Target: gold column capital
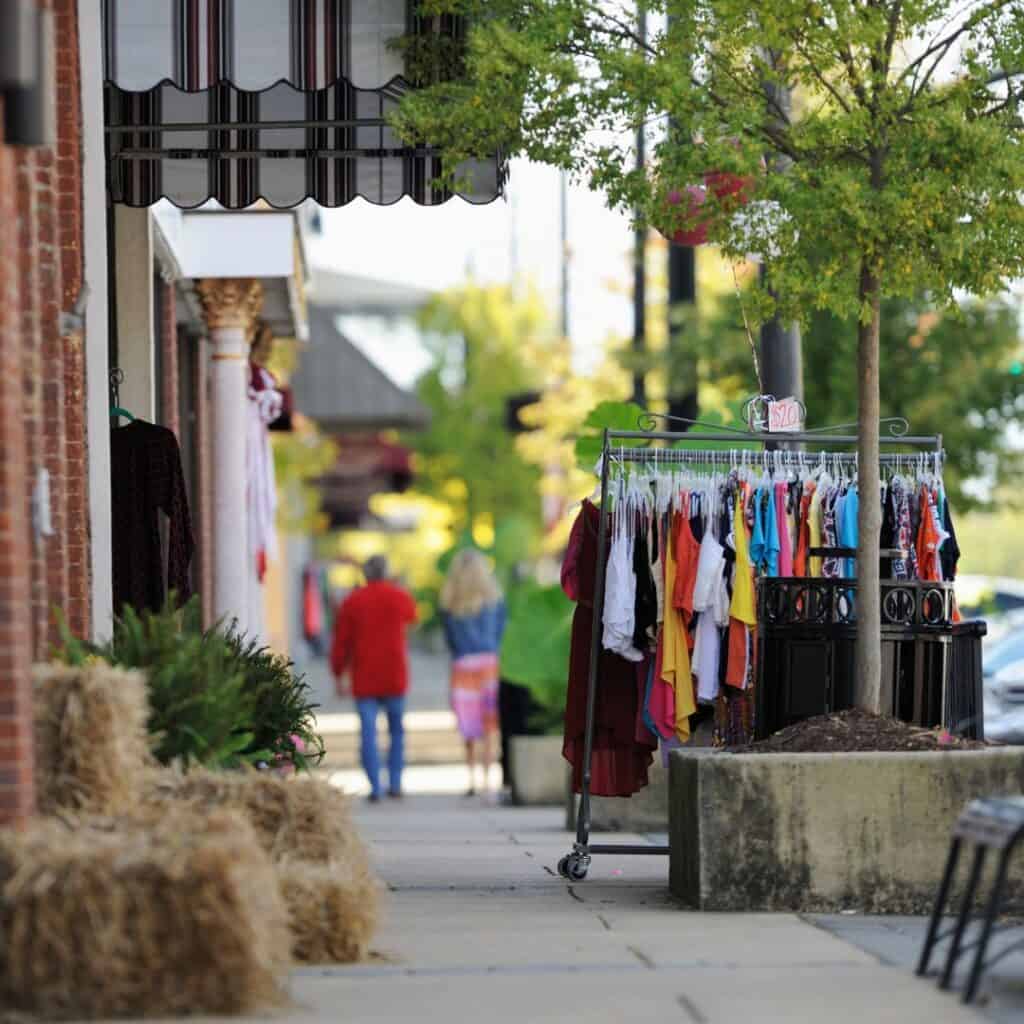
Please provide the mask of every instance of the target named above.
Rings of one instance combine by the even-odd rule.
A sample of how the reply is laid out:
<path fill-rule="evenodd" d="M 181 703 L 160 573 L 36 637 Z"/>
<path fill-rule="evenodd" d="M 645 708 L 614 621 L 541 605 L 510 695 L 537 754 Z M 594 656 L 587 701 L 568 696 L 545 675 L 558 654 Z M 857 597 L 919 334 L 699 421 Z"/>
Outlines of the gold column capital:
<path fill-rule="evenodd" d="M 263 300 L 263 288 L 260 282 L 253 278 L 204 278 L 196 281 L 196 290 L 202 305 L 205 322 L 209 330 L 220 328 L 243 328 L 248 334 L 262 308 Z"/>

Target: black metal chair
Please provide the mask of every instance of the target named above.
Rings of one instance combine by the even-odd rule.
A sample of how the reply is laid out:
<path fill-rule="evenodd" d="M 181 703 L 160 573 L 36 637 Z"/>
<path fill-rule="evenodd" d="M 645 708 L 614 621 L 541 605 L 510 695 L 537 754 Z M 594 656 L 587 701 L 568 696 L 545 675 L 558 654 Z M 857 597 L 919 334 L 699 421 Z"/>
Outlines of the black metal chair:
<path fill-rule="evenodd" d="M 951 939 L 938 986 L 944 989 L 949 987 L 959 957 L 973 948 L 974 955 L 963 997 L 963 1003 L 970 1003 L 975 997 L 983 971 L 1021 944 L 1013 944 L 986 963 L 985 956 L 1005 894 L 1008 869 L 1014 852 L 1024 838 L 1024 797 L 974 799 L 962 812 L 954 828 L 951 846 L 917 970 L 918 975 L 926 975 L 933 951 L 940 941 Z M 939 931 L 962 848 L 965 843 L 974 843 L 974 852 L 967 883 L 955 925 L 943 934 Z M 990 850 L 998 852 L 999 857 L 991 891 L 985 905 L 980 932 L 975 940 L 964 944 L 964 934 L 976 900 L 986 858 Z"/>

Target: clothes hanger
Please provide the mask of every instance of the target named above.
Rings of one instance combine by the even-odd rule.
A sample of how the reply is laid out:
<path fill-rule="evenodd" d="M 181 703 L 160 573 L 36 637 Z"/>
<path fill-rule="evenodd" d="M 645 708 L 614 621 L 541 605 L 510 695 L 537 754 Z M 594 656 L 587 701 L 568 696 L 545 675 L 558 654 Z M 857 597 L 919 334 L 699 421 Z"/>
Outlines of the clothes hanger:
<path fill-rule="evenodd" d="M 109 415 L 111 419 L 126 418 L 129 422 L 133 422 L 137 419 L 131 412 L 119 406 L 112 406 L 109 411 Z"/>

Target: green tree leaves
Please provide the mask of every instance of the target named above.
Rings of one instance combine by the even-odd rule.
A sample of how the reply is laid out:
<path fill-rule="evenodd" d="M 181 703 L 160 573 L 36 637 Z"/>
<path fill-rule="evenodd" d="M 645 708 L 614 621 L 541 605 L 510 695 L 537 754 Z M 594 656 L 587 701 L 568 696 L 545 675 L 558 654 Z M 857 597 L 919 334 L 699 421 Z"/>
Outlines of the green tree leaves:
<path fill-rule="evenodd" d="M 394 123 L 406 138 L 428 139 L 443 150 L 450 169 L 466 158 L 501 151 L 568 168 L 606 193 L 611 205 L 633 211 L 670 233 L 684 225 L 685 210 L 665 204 L 666 192 L 701 182 L 706 171 L 721 170 L 756 177 L 756 202 L 776 205 L 788 218 L 785 229 L 763 218 L 753 232 L 740 228 L 728 201 L 711 193 L 706 206 L 711 238 L 737 259 L 750 250 L 776 252 L 771 272 L 783 314 L 806 320 L 818 309 L 843 317 L 863 314 L 857 292 L 862 257 L 877 271 L 885 294 L 910 299 L 926 290 L 936 301 L 951 301 L 958 289 L 987 294 L 1024 267 L 1024 167 L 1020 147 L 1019 80 L 992 85 L 992 71 L 1024 68 L 1024 12 L 1015 0 L 992 0 L 955 19 L 948 2 L 892 0 L 863 3 L 852 0 L 652 0 L 646 4 L 652 31 L 642 46 L 629 8 L 585 0 L 434 0 L 430 10 L 457 10 L 472 20 L 461 78 L 408 97 Z M 628 155 L 629 139 L 641 123 L 651 125 L 651 173 L 637 174 Z M 797 97 L 791 114 L 775 107 L 765 95 L 767 86 L 791 89 Z M 784 155 L 791 166 L 787 174 L 763 171 L 762 160 Z M 771 303 L 758 303 L 763 316 L 772 312 Z"/>

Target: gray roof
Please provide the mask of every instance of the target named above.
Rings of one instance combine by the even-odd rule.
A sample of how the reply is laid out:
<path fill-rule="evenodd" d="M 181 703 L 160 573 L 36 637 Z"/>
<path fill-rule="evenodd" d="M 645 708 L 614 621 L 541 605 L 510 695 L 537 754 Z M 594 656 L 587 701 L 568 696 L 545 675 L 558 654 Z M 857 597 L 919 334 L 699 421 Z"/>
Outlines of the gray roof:
<path fill-rule="evenodd" d="M 340 433 L 350 430 L 413 428 L 424 427 L 429 421 L 429 412 L 415 395 L 401 388 L 339 331 L 335 323 L 335 312 L 313 305 L 309 311 L 310 339 L 301 354 L 298 367 L 290 382 L 293 391 L 296 410 L 314 420 L 326 433 Z"/>
<path fill-rule="evenodd" d="M 349 314 L 366 314 L 386 316 L 412 314 L 419 310 L 430 298 L 431 293 L 424 290 L 377 279 L 338 272 L 321 267 L 313 267 L 311 274 L 310 295 L 313 302 L 322 308 Z"/>

